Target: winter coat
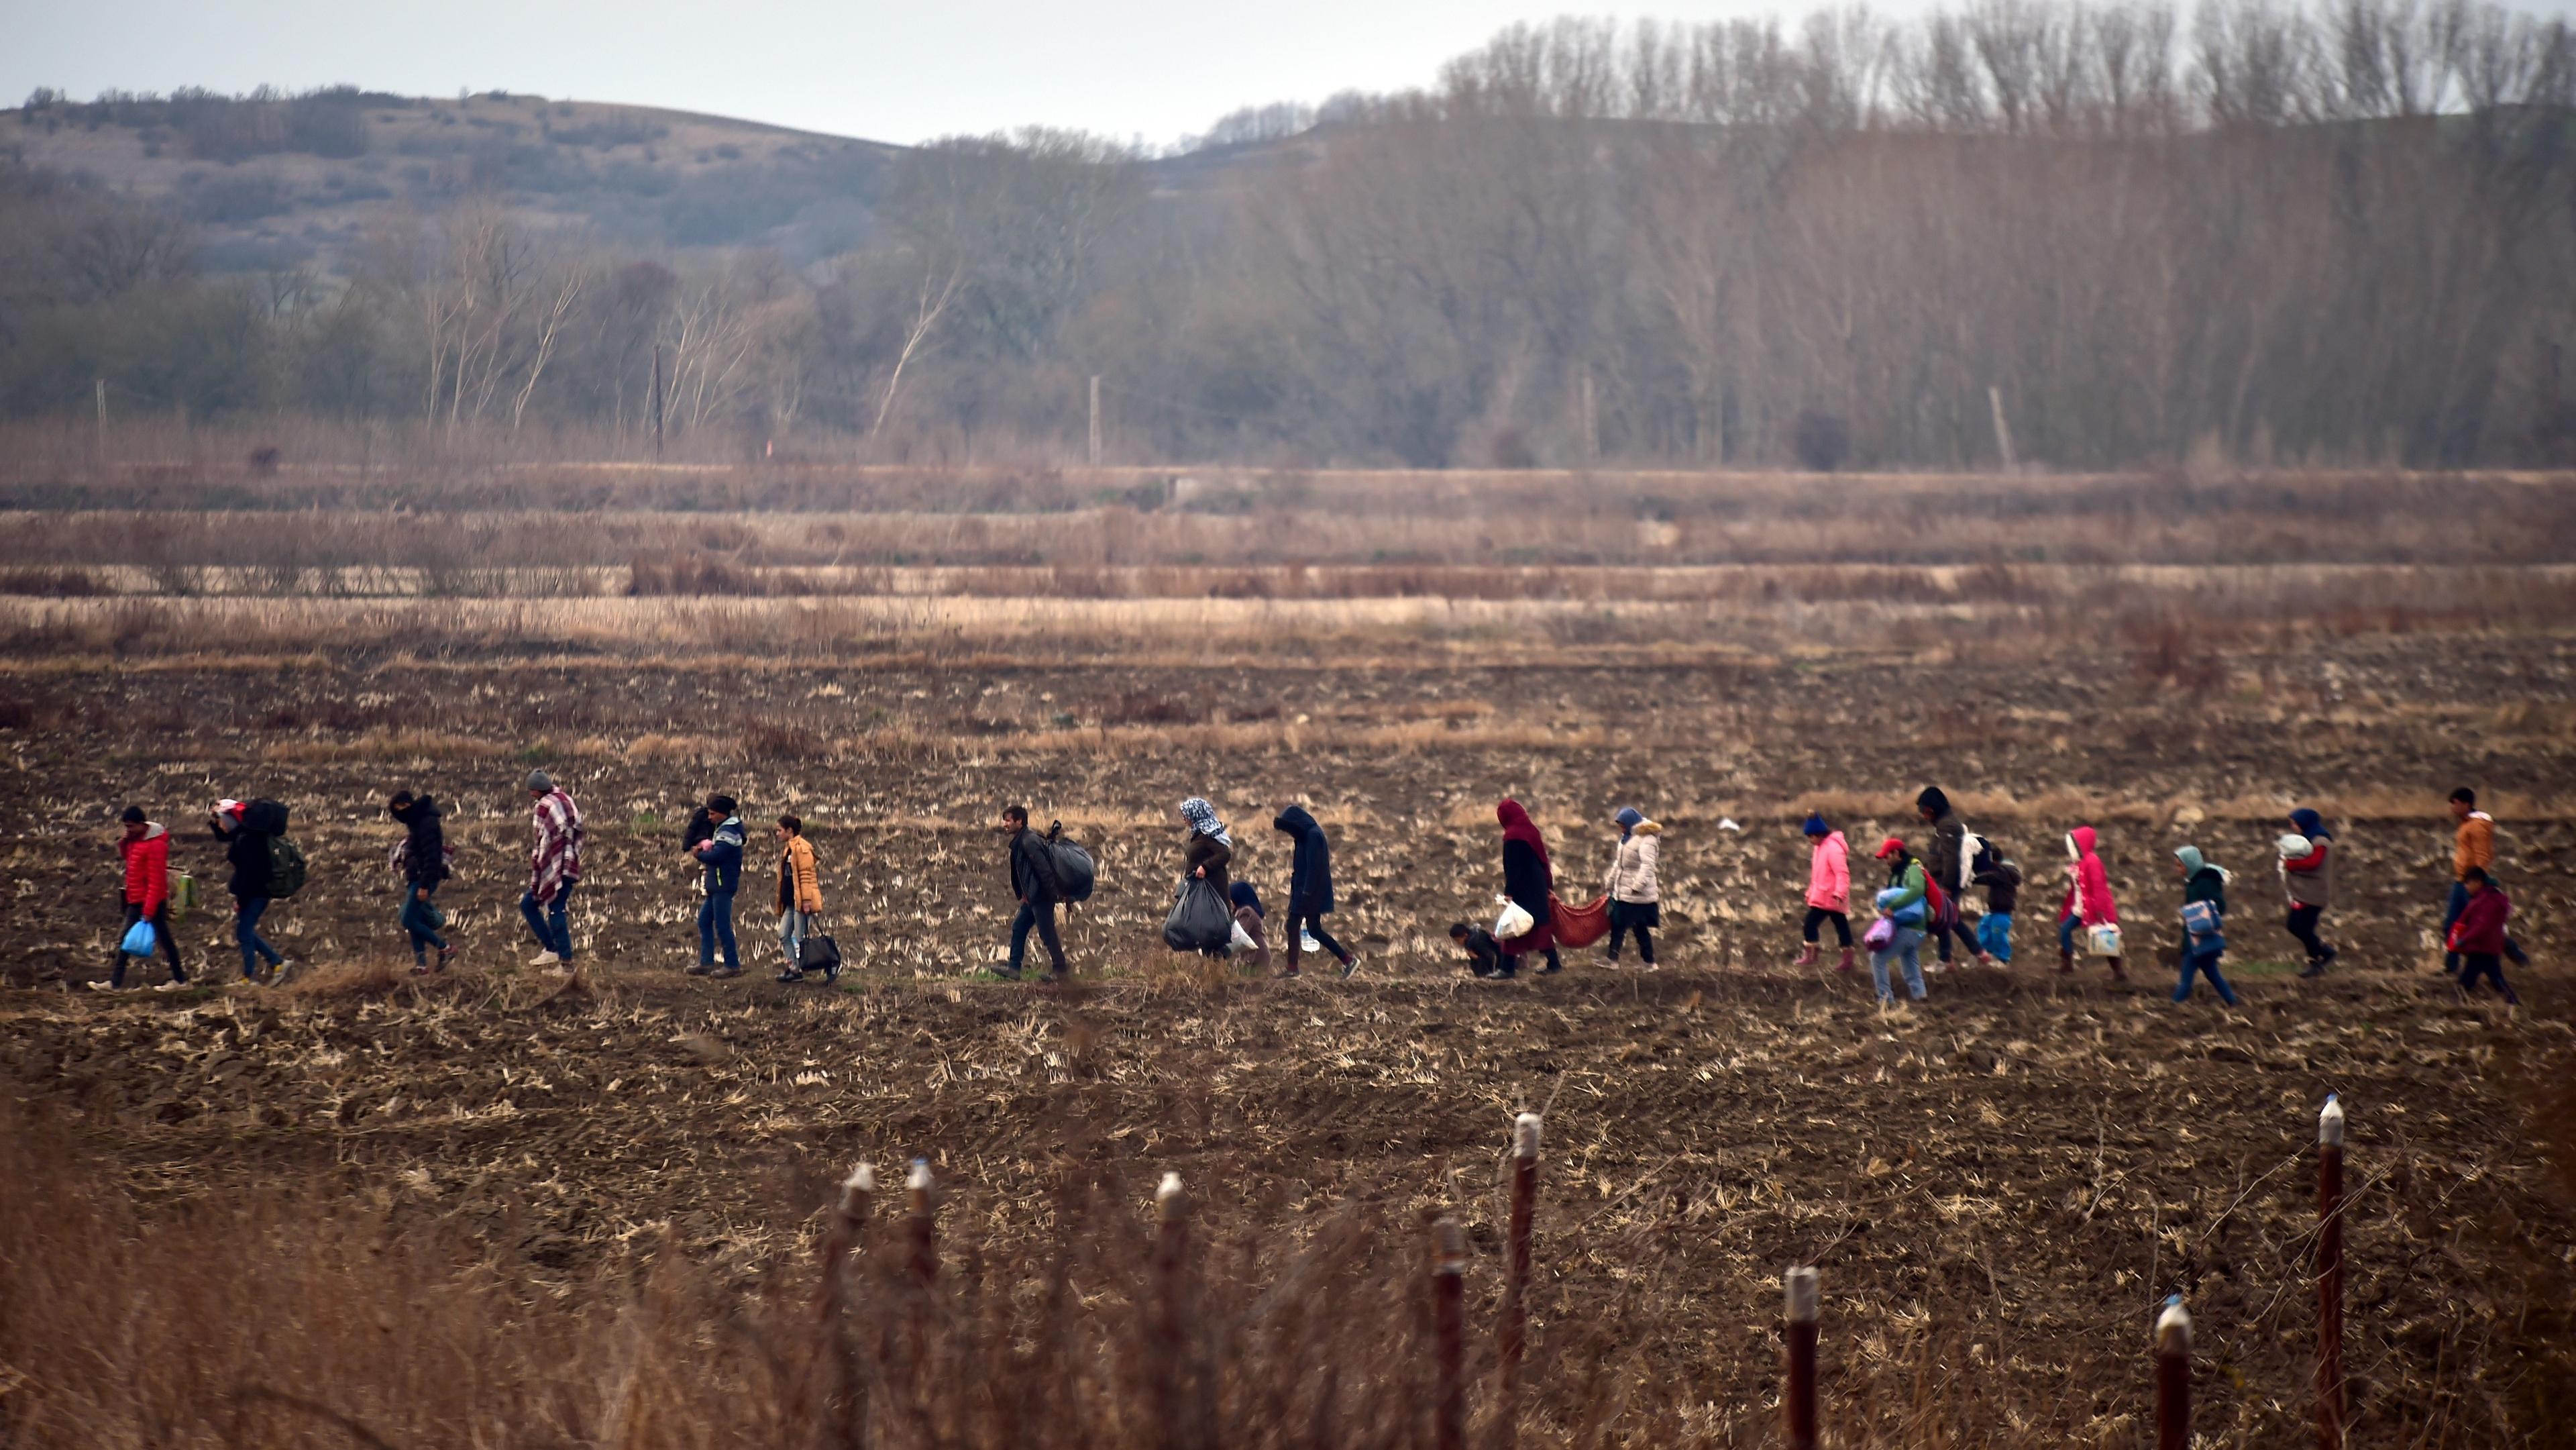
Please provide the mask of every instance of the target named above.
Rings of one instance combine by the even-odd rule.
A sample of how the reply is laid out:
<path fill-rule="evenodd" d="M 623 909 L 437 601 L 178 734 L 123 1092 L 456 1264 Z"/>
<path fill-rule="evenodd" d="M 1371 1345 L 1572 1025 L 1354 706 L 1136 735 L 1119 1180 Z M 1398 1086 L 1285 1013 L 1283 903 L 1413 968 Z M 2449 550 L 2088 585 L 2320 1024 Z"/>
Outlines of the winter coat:
<path fill-rule="evenodd" d="M 1966 828 L 1957 814 L 1937 792 L 1926 792 L 1938 802 L 1939 812 L 1930 824 L 1930 836 L 1925 848 L 1924 858 L 1929 879 L 1939 884 L 1945 896 L 1958 897 L 1969 882 Z"/>
<path fill-rule="evenodd" d="M 1328 842 L 1321 827 L 1305 809 L 1292 805 L 1282 810 L 1274 820 L 1274 828 L 1291 836 L 1294 846 L 1291 866 L 1289 927 L 1294 930 L 1310 915 L 1327 914 L 1335 909 Z"/>
<path fill-rule="evenodd" d="M 809 840 L 797 833 L 786 838 L 780 858 L 777 891 L 777 905 L 780 912 L 818 913 L 823 909 L 815 852 Z"/>
<path fill-rule="evenodd" d="M 1553 921 L 1551 908 L 1552 874 L 1535 850 L 1520 840 L 1506 840 L 1503 845 L 1502 861 L 1505 881 L 1505 895 L 1528 912 L 1535 924 L 1544 927 Z"/>
<path fill-rule="evenodd" d="M 394 818 L 406 826 L 407 834 L 402 850 L 401 867 L 403 879 L 409 886 L 434 888 L 448 876 L 442 819 L 432 797 L 424 795 L 415 799 L 409 806 L 394 812 Z"/>
<path fill-rule="evenodd" d="M 2010 916 L 2016 912 L 2018 893 L 2024 878 L 2020 869 L 2014 862 L 1998 860 L 1986 870 L 1975 873 L 1974 883 L 1985 888 L 1987 895 L 1987 911 L 1992 914 Z"/>
<path fill-rule="evenodd" d="M 705 867 L 705 890 L 710 894 L 730 894 L 739 891 L 741 869 L 747 845 L 745 825 L 738 817 L 730 816 L 718 824 L 713 836 L 697 854 Z"/>
<path fill-rule="evenodd" d="M 1657 822 L 1647 820 L 1638 823 L 1616 849 L 1607 880 L 1607 894 L 1614 903 L 1649 904 L 1658 902 L 1658 838 L 1661 828 Z"/>
<path fill-rule="evenodd" d="M 1471 926 L 1462 945 L 1469 959 L 1470 969 L 1475 976 L 1485 977 L 1494 975 L 1501 970 L 1502 948 L 1490 931 L 1478 926 Z"/>
<path fill-rule="evenodd" d="M 1810 873 L 1805 899 L 1808 906 L 1831 912 L 1847 913 L 1849 908 L 1850 878 L 1847 840 L 1841 831 L 1833 831 L 1812 840 Z"/>
<path fill-rule="evenodd" d="M 581 814 L 570 795 L 559 786 L 533 802 L 534 842 L 530 856 L 531 870 L 530 892 L 540 904 L 552 904 L 565 884 L 578 882 L 582 874 L 581 857 L 584 835 Z"/>
<path fill-rule="evenodd" d="M 2454 928 L 2448 950 L 2462 954 L 2499 955 L 2507 950 L 2506 924 L 2513 907 L 2501 888 L 2490 884 L 2482 890 L 2473 892 Z"/>
<path fill-rule="evenodd" d="M 1895 920 L 1899 926 L 1924 926 L 1928 910 L 1927 872 L 1923 862 L 1918 859 L 1908 859 L 1892 870 L 1889 886 L 1877 894 L 1874 900 L 1875 910 Z"/>
<path fill-rule="evenodd" d="M 2204 865 L 2187 878 L 2183 898 L 2185 906 L 2197 902 L 2207 902 L 2213 905 L 2222 917 L 2226 914 L 2227 906 L 2225 892 L 2226 872 L 2216 866 Z"/>
<path fill-rule="evenodd" d="M 140 908 L 143 919 L 151 919 L 168 899 L 169 836 L 165 827 L 157 823 L 147 823 L 142 837 L 134 840 L 120 839 L 118 846 L 124 869 L 123 900 Z"/>
<path fill-rule="evenodd" d="M 1053 851 L 1043 836 L 1023 826 L 1012 833 L 1008 845 L 1009 871 L 1016 899 L 1033 906 L 1050 906 L 1058 901 L 1060 894 Z"/>
<path fill-rule="evenodd" d="M 230 829 L 213 831 L 215 838 L 224 843 L 226 859 L 232 869 L 226 890 L 239 901 L 265 899 L 271 894 L 272 866 L 269 837 L 237 819 Z"/>
<path fill-rule="evenodd" d="M 2280 866 L 2288 898 L 2294 906 L 2330 907 L 2334 870 L 2333 840 L 2315 811 L 2303 809 L 2292 813 L 2292 822 L 2309 843 L 2310 851 L 2307 857 L 2281 860 Z"/>
<path fill-rule="evenodd" d="M 2494 821 L 2487 812 L 2474 811 L 2460 821 L 2455 835 L 2454 874 L 2457 879 L 2465 880 L 2468 871 L 2473 868 L 2492 870 L 2494 855 Z"/>
<path fill-rule="evenodd" d="M 2091 826 L 2077 826 L 2067 837 L 2073 873 L 2069 888 L 2062 901 L 2059 920 L 2074 916 L 2086 927 L 2117 923 L 2119 919 L 2106 868 L 2096 851 L 2097 834 Z"/>
<path fill-rule="evenodd" d="M 1184 879 L 1203 866 L 1206 870 L 1206 880 L 1214 886 L 1220 894 L 1230 896 L 1230 879 L 1229 872 L 1232 850 L 1228 843 L 1193 829 L 1185 846 L 1183 872 Z"/>

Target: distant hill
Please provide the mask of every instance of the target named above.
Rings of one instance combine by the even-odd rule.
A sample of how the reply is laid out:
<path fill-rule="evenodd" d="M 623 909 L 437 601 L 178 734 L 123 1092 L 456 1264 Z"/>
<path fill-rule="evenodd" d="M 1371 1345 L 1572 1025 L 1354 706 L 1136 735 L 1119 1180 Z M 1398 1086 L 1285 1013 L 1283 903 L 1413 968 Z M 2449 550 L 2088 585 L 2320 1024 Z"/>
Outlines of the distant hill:
<path fill-rule="evenodd" d="M 770 247 L 799 264 L 853 249 L 872 229 L 872 206 L 898 147 L 674 110 L 495 93 L 427 100 L 341 88 L 293 96 L 224 97 L 202 92 L 72 102 L 41 97 L 0 116 L 0 158 L 95 180 L 112 190 L 165 204 L 198 226 L 205 265 L 227 272 L 307 267 L 347 273 L 370 228 L 407 208 L 432 212 L 471 191 L 494 190 L 525 218 L 549 226 L 586 227 L 603 241 L 645 251 Z"/>

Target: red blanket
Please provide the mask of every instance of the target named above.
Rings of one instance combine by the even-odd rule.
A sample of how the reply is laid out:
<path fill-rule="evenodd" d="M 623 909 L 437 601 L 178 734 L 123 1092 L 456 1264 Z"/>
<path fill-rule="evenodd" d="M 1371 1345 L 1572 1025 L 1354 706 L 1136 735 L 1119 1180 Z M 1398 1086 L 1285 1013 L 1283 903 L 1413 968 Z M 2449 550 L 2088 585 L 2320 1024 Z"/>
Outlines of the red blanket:
<path fill-rule="evenodd" d="M 1582 948 L 1593 944 L 1608 934 L 1608 899 L 1605 894 L 1582 906 L 1570 906 L 1552 894 L 1550 900 L 1552 921 L 1539 927 L 1528 936 L 1506 940 L 1500 944 L 1504 951 L 1515 955 L 1544 950 L 1551 944 L 1561 948 Z"/>

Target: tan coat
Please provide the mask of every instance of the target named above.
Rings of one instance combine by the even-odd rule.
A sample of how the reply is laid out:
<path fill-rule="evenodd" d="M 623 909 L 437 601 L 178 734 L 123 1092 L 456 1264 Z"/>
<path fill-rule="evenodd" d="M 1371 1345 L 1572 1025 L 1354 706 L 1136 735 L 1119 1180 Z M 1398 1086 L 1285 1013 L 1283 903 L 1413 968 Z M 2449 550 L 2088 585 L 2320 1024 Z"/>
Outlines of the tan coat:
<path fill-rule="evenodd" d="M 823 909 L 815 854 L 810 842 L 800 834 L 786 839 L 781 859 L 779 889 L 781 911 L 793 909 L 808 914 L 819 913 Z"/>
<path fill-rule="evenodd" d="M 1648 819 L 1634 827 L 1632 832 L 1617 848 L 1607 881 L 1607 893 L 1612 900 L 1632 904 L 1654 903 L 1658 901 L 1657 869 L 1659 824 Z"/>

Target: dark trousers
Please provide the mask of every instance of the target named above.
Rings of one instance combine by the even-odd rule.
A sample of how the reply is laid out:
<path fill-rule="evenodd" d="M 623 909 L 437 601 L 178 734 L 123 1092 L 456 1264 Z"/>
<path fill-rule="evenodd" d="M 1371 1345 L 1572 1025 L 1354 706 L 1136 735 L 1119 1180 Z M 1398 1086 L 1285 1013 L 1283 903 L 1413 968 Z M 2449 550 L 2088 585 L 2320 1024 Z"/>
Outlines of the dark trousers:
<path fill-rule="evenodd" d="M 2449 894 L 2441 930 L 2443 939 L 2447 943 L 2452 928 L 2463 913 L 2470 899 L 2467 883 L 2454 881 Z M 2528 957 L 2508 933 L 2504 954 L 2518 964 L 2528 966 Z M 2462 954 L 2445 950 L 2445 969 L 2456 974 L 2460 969 Z"/>
<path fill-rule="evenodd" d="M 1057 927 L 1054 904 L 1022 902 L 1013 923 L 1010 941 L 1009 972 L 1017 976 L 1024 968 L 1027 938 L 1033 928 L 1037 933 L 1051 958 L 1050 975 L 1062 976 L 1069 970 Z"/>
<path fill-rule="evenodd" d="M 1653 966 L 1655 960 L 1650 928 L 1641 923 L 1633 926 L 1615 919 L 1615 907 L 1614 918 L 1610 933 L 1607 951 L 1607 959 L 1616 962 L 1624 934 L 1632 930 L 1637 940 L 1640 957 L 1644 965 Z"/>
<path fill-rule="evenodd" d="M 403 890 L 403 906 L 398 920 L 406 931 L 417 962 L 426 963 L 426 948 L 434 947 L 443 953 L 448 950 L 448 944 L 438 933 L 433 923 L 433 908 L 431 902 L 420 897 L 421 886 L 407 883 Z M 435 886 L 426 888 L 434 893 Z"/>
<path fill-rule="evenodd" d="M 169 921 L 167 900 L 156 907 L 150 919 L 160 947 L 167 957 L 173 982 L 185 982 L 186 975 L 177 940 Z M 140 903 L 123 902 L 123 925 L 118 936 L 121 945 L 123 933 L 143 919 Z M 115 955 L 110 985 L 122 988 L 128 957 L 121 946 Z"/>
<path fill-rule="evenodd" d="M 2519 998 L 2502 974 L 2502 959 L 2498 954 L 2490 953 L 2462 953 L 2463 967 L 2460 973 L 2459 984 L 2463 992 L 2470 990 L 2482 979 L 2492 980 L 2508 1004 L 2518 1004 Z"/>
<path fill-rule="evenodd" d="M 1552 944 L 1542 950 L 1548 965 L 1544 970 L 1548 972 L 1562 971 L 1562 962 L 1558 947 Z M 1510 976 L 1516 975 L 1523 957 L 1526 953 L 1514 954 L 1505 954 L 1502 959 L 1504 966 L 1502 975 Z"/>
<path fill-rule="evenodd" d="M 1803 927 L 1803 940 L 1811 945 L 1819 942 L 1820 928 L 1827 920 L 1833 924 L 1840 946 L 1847 949 L 1854 945 L 1847 913 L 1811 906 L 1807 910 Z"/>
<path fill-rule="evenodd" d="M 1292 904 L 1285 931 L 1285 950 L 1289 966 L 1294 969 L 1302 950 L 1301 933 L 1312 936 L 1316 942 L 1338 962 L 1347 966 L 1353 959 L 1351 954 L 1326 931 L 1321 923 L 1321 913 L 1306 909 L 1300 904 Z"/>
<path fill-rule="evenodd" d="M 735 892 L 711 891 L 704 896 L 697 918 L 701 942 L 700 965 L 712 965 L 716 960 L 717 947 L 721 944 L 723 963 L 729 968 L 739 968 L 739 961 L 734 925 Z"/>
<path fill-rule="evenodd" d="M 570 962 L 573 952 L 568 920 L 568 901 L 578 882 L 568 880 L 561 882 L 551 903 L 540 903 L 532 891 L 524 894 L 521 903 L 523 915 L 536 939 L 562 961 Z"/>
<path fill-rule="evenodd" d="M 1953 936 L 1972 956 L 1979 950 L 1973 932 L 1962 920 L 1957 902 L 1954 898 L 1947 902 L 1945 912 L 1930 922 L 1928 930 L 1935 943 L 1937 960 L 1945 964 L 1951 962 Z"/>
<path fill-rule="evenodd" d="M 2305 949 L 2308 962 L 2320 961 L 2329 954 L 2329 949 L 2321 939 L 2319 925 L 2323 907 L 2315 905 L 2292 905 L 2287 916 L 2286 929 Z"/>
<path fill-rule="evenodd" d="M 282 965 L 283 957 L 257 933 L 257 925 L 270 903 L 269 898 L 237 899 L 236 935 L 242 954 L 244 979 L 256 978 L 259 961 L 264 958 L 271 967 Z"/>

